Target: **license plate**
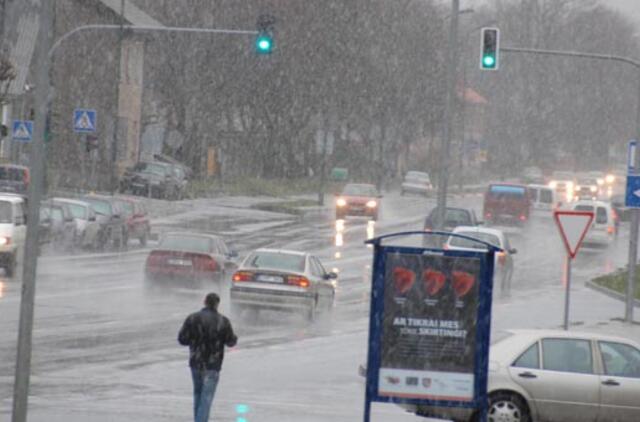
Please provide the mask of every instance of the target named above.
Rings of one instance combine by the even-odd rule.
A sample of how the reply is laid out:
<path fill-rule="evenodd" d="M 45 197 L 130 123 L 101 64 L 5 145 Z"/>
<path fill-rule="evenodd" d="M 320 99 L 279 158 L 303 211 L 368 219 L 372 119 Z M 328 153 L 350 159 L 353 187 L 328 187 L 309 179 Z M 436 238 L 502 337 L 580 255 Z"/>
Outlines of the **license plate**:
<path fill-rule="evenodd" d="M 265 275 L 258 275 L 257 278 L 258 281 L 274 283 L 282 283 L 284 282 L 283 277 L 279 276 Z"/>
<path fill-rule="evenodd" d="M 167 262 L 169 265 L 182 266 L 186 267 L 189 266 L 189 267 L 192 266 L 192 262 L 190 260 L 178 259 L 168 259 Z"/>

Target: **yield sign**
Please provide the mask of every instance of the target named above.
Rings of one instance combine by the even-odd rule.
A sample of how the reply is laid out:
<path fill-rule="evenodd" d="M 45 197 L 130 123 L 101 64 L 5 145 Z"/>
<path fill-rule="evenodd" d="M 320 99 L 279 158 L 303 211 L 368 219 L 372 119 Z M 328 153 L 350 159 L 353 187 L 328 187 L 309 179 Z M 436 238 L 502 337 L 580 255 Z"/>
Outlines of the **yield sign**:
<path fill-rule="evenodd" d="M 592 224 L 594 217 L 594 212 L 576 211 L 564 211 L 558 210 L 554 212 L 554 218 L 559 230 L 568 254 L 574 259 L 583 241 L 585 236 Z"/>

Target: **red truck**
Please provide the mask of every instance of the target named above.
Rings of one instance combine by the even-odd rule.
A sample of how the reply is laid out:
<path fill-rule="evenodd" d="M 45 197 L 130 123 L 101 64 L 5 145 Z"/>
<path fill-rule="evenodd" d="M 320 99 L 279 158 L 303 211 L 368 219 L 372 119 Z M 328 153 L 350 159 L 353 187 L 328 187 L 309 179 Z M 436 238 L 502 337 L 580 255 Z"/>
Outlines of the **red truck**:
<path fill-rule="evenodd" d="M 505 224 L 522 226 L 528 222 L 530 216 L 531 198 L 527 186 L 516 184 L 491 184 L 485 194 L 483 212 L 484 218 L 487 223 L 496 224 Z"/>

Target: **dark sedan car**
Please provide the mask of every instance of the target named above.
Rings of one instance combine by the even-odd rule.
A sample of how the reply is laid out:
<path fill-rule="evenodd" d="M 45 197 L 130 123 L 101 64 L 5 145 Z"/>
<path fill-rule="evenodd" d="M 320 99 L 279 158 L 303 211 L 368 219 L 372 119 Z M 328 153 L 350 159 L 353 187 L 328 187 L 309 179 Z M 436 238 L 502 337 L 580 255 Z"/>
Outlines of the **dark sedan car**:
<path fill-rule="evenodd" d="M 424 227 L 424 232 L 439 231 L 450 232 L 459 226 L 476 226 L 480 224 L 473 209 L 450 207 L 446 207 L 443 225 L 437 224 L 439 211 L 439 207 L 434 207 L 425 220 Z M 430 235 L 424 237 L 424 245 L 440 247 L 446 242 L 447 236 L 440 236 Z"/>
<path fill-rule="evenodd" d="M 170 163 L 156 162 L 138 162 L 133 168 L 127 169 L 120 182 L 120 192 L 143 196 L 168 199 L 181 199 L 184 194 L 184 189 L 186 182 L 184 178 L 184 172 L 178 170 L 176 166 Z"/>
<path fill-rule="evenodd" d="M 219 236 L 206 234 L 173 232 L 165 234 L 161 239 L 158 245 L 149 253 L 145 265 L 145 280 L 151 284 L 163 280 L 169 280 L 184 284 L 192 282 L 211 281 L 221 282 L 225 276 L 236 268 L 234 258 L 238 255 L 229 249 L 223 239 Z"/>

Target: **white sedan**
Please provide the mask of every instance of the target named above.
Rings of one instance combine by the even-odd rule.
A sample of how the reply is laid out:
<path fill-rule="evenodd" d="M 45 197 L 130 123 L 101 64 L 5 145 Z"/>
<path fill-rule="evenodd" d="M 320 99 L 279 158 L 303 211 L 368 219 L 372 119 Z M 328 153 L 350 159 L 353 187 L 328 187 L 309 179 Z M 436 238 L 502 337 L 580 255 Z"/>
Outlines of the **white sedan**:
<path fill-rule="evenodd" d="M 640 421 L 640 345 L 627 339 L 591 333 L 548 330 L 508 330 L 499 341 L 490 347 L 488 390 L 490 401 L 488 415 L 489 422 L 636 422 Z M 468 409 L 421 407 L 404 404 L 404 408 L 423 416 L 437 416 L 450 418 L 456 421 L 479 421 L 478 413 Z"/>

